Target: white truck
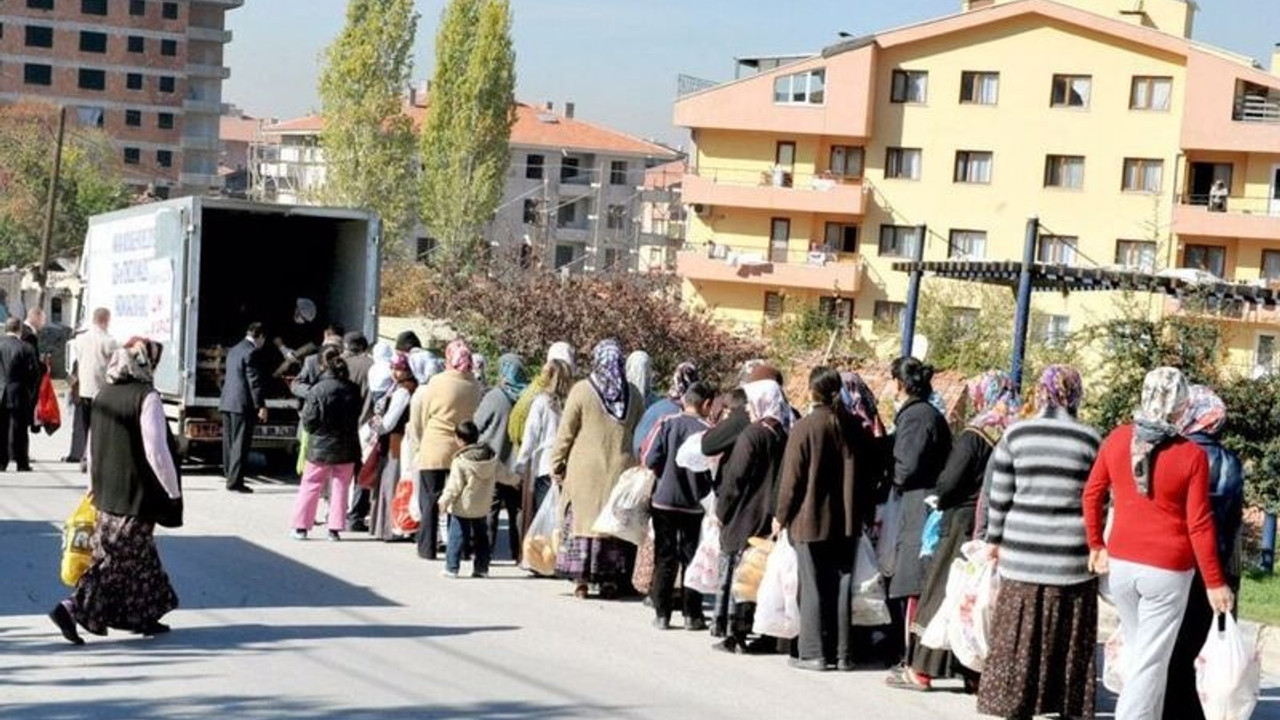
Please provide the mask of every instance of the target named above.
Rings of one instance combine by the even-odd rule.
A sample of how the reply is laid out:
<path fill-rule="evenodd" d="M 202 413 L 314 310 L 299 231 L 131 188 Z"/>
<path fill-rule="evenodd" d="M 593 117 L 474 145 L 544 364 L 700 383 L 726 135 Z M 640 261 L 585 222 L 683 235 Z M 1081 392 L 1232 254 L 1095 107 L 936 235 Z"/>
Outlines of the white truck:
<path fill-rule="evenodd" d="M 221 440 L 221 423 L 218 409 L 226 349 L 243 339 L 250 322 L 263 322 L 269 341 L 259 358 L 268 399 L 269 419 L 256 428 L 254 447 L 290 451 L 296 444 L 298 403 L 286 387 L 296 369 L 283 362 L 282 349 L 319 344 L 324 327 L 335 323 L 375 340 L 380 271 L 380 225 L 376 215 L 358 210 L 278 205 L 217 198 L 185 197 L 91 217 L 80 270 L 86 292 L 80 305 L 86 315 L 101 307 L 112 311 L 111 334 L 120 342 L 137 335 L 161 342 L 166 348 L 154 378 L 185 459 L 190 453 L 216 457 Z M 316 309 L 311 319 L 297 312 L 300 299 Z"/>

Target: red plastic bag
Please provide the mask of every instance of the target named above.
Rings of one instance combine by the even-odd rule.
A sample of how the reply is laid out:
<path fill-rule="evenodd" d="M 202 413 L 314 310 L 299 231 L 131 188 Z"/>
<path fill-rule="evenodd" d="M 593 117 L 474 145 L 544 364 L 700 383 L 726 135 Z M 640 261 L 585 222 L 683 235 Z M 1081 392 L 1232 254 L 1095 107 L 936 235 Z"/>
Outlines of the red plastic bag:
<path fill-rule="evenodd" d="M 45 373 L 42 378 L 39 391 L 35 416 L 36 424 L 41 427 L 50 435 L 56 432 L 61 425 L 61 415 L 57 396 L 49 373 Z"/>
<path fill-rule="evenodd" d="M 415 480 L 411 478 L 405 478 L 397 482 L 391 504 L 390 514 L 392 534 L 401 537 L 412 535 L 418 531 L 421 523 L 413 517 L 410 507 L 414 499 L 414 490 Z"/>

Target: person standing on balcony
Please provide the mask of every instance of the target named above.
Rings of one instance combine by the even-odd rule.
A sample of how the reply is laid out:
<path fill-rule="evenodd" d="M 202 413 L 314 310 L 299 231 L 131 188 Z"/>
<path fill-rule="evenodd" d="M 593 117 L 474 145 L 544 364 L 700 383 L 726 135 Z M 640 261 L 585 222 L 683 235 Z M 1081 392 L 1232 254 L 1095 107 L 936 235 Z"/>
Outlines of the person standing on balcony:
<path fill-rule="evenodd" d="M 1209 211 L 1214 212 L 1226 212 L 1229 190 L 1224 180 L 1219 179 L 1214 181 L 1209 194 Z"/>

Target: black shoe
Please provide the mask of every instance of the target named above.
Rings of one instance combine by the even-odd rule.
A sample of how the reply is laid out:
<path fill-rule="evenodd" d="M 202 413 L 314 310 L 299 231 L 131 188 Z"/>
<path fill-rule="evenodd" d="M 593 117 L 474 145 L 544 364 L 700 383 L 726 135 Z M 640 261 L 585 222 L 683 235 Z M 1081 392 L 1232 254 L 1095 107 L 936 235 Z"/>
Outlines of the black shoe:
<path fill-rule="evenodd" d="M 808 660 L 803 660 L 796 658 L 790 658 L 789 663 L 790 667 L 799 670 L 818 672 L 825 672 L 829 670 L 831 666 L 827 664 L 825 660 L 820 658 Z"/>
<path fill-rule="evenodd" d="M 763 636 L 742 644 L 742 652 L 755 655 L 774 654 L 778 653 L 778 648 L 777 641 L 771 637 Z"/>
<path fill-rule="evenodd" d="M 708 629 L 708 624 L 704 617 L 697 617 L 685 620 L 685 629 L 688 631 L 704 631 Z"/>
<path fill-rule="evenodd" d="M 68 464 L 77 464 L 81 462 L 81 458 L 76 458 L 68 455 L 61 458 L 60 462 Z"/>
<path fill-rule="evenodd" d="M 353 520 L 349 522 L 349 531 L 354 532 L 369 532 L 370 528 L 368 524 L 363 520 Z"/>
<path fill-rule="evenodd" d="M 158 621 L 152 621 L 141 629 L 138 634 L 150 637 L 165 634 L 171 631 L 171 627 Z"/>
<path fill-rule="evenodd" d="M 727 623 L 717 619 L 714 624 L 710 629 L 710 636 L 713 638 L 724 638 L 728 637 L 727 627 Z"/>
<path fill-rule="evenodd" d="M 339 532 L 331 529 L 328 533 L 328 539 L 331 541 L 341 541 L 341 536 Z"/>
<path fill-rule="evenodd" d="M 718 651 L 733 654 L 740 654 L 742 651 L 742 646 L 735 637 L 728 637 L 720 642 L 713 644 L 712 649 Z"/>
<path fill-rule="evenodd" d="M 245 485 L 242 484 L 227 486 L 227 491 L 243 494 L 254 494 L 254 489 Z"/>
<path fill-rule="evenodd" d="M 660 617 L 655 617 L 652 624 L 654 628 L 662 631 L 669 630 L 671 627 L 669 618 L 658 616 Z"/>
<path fill-rule="evenodd" d="M 33 472 L 33 468 L 29 465 L 19 465 L 16 469 L 17 472 L 22 473 L 28 473 Z"/>
<path fill-rule="evenodd" d="M 59 602 L 49 614 L 50 618 L 59 629 L 65 639 L 75 645 L 84 645 L 85 641 L 78 633 L 75 622 L 66 606 Z"/>

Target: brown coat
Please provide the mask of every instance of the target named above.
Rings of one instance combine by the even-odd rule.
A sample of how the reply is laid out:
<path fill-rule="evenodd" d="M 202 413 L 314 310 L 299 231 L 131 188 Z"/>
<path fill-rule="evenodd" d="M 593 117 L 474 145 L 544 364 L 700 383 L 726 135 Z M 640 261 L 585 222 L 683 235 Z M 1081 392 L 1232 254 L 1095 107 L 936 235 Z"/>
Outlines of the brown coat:
<path fill-rule="evenodd" d="M 631 387 L 631 400 L 625 420 L 620 422 L 606 413 L 595 391 L 587 380 L 582 380 L 575 385 L 567 398 L 551 458 L 553 472 L 564 477 L 560 511 L 571 505 L 573 509 L 573 534 L 578 537 L 596 537 L 589 529 L 603 508 L 619 476 L 636 462 L 631 451 L 634 431 L 644 410 L 642 396 L 637 388 Z"/>
<path fill-rule="evenodd" d="M 873 507 L 873 478 L 864 479 L 858 471 L 854 456 L 868 449 L 865 434 L 851 417 L 844 413 L 837 413 L 824 406 L 819 406 L 793 427 L 783 456 L 777 506 L 777 520 L 787 530 L 793 542 L 812 542 L 857 537 L 863 529 L 864 516 Z"/>
<path fill-rule="evenodd" d="M 416 457 L 417 469 L 425 471 L 449 470 L 454 455 L 459 448 L 455 435 L 458 424 L 472 420 L 481 399 L 480 387 L 470 375 L 449 370 L 437 374 L 417 390 L 411 400 L 408 432 L 416 442 L 417 453 Z"/>

